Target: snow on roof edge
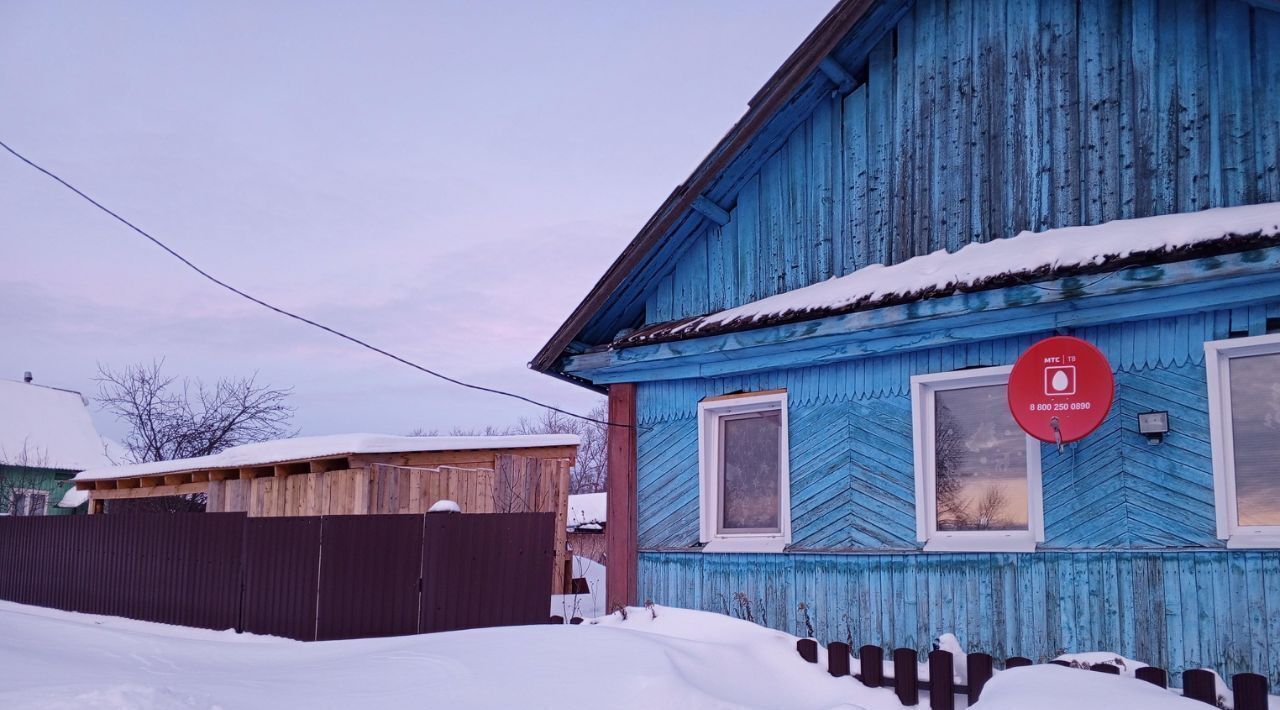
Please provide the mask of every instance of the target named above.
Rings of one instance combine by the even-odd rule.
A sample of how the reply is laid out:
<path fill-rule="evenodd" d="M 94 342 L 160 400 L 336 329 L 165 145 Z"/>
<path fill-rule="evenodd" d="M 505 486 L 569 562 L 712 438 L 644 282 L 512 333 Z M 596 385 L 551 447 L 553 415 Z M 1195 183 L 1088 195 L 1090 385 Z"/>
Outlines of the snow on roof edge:
<path fill-rule="evenodd" d="M 568 496 L 568 504 L 567 527 L 571 530 L 582 526 L 602 524 L 607 522 L 607 493 L 603 492 L 598 493 L 576 494 Z"/>
<path fill-rule="evenodd" d="M 76 481 L 105 480 L 206 469 L 252 467 L 293 461 L 361 454 L 400 453 L 546 447 L 580 445 L 579 436 L 570 434 L 481 436 L 411 437 L 373 434 L 345 434 L 328 436 L 301 437 L 241 445 L 213 455 L 185 459 L 95 468 L 83 471 L 75 476 Z"/>
<path fill-rule="evenodd" d="M 1280 202 L 1113 221 L 1089 226 L 1066 227 L 1037 232 L 1024 231 L 1013 237 L 969 244 L 954 252 L 939 250 L 892 265 L 872 264 L 845 275 L 713 313 L 649 326 L 614 343 L 614 347 L 629 347 L 827 316 L 969 290 L 994 287 L 990 282 L 1005 276 L 1032 275 L 1036 278 L 1066 270 L 1097 269 L 1134 256 L 1176 255 L 1224 241 L 1232 245 L 1254 238 L 1280 239 Z"/>

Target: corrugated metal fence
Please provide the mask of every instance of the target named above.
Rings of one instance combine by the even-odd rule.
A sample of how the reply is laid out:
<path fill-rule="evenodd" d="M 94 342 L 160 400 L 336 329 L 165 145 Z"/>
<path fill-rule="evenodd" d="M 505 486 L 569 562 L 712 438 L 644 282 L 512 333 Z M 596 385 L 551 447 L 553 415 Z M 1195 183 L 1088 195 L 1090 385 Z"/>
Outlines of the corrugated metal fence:
<path fill-rule="evenodd" d="M 238 513 L 173 515 L 153 514 L 0 518 L 0 599 L 67 610 L 214 629 L 228 629 L 308 640 L 372 637 L 490 626 L 546 623 L 554 550 L 554 513 L 385 515 L 253 518 Z"/>

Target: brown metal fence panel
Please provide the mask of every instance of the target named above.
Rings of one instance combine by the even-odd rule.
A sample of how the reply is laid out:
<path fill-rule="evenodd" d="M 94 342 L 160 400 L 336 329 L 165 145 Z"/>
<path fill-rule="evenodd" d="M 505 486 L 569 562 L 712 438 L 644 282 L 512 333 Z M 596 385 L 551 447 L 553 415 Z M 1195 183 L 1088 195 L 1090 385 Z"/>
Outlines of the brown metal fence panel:
<path fill-rule="evenodd" d="M 515 513 L 486 515 L 426 514 L 422 548 L 422 582 L 420 632 L 431 632 L 494 626 L 545 623 L 549 612 L 549 595 L 554 557 L 555 513 Z"/>
<path fill-rule="evenodd" d="M 0 518 L 0 597 L 14 601 L 88 613 L 105 614 L 158 622 L 217 629 L 235 628 L 239 614 L 240 546 L 244 520 L 242 515 L 224 514 L 182 516 L 140 514 L 113 516 L 64 516 L 40 518 Z"/>
<path fill-rule="evenodd" d="M 270 518 L 247 518 L 245 526 L 244 555 L 244 580 L 241 630 L 252 633 L 273 635 L 307 641 L 315 639 L 318 583 L 323 519 L 319 517 L 274 517 Z"/>
<path fill-rule="evenodd" d="M 326 515 L 323 524 L 316 640 L 327 640 L 415 634 L 418 629 L 419 586 L 423 515 Z"/>
<path fill-rule="evenodd" d="M 371 637 L 503 625 L 544 623 L 548 612 L 555 529 L 554 513 L 369 515 L 248 519 L 242 512 L 187 515 L 138 513 L 127 515 L 0 517 L 0 599 L 67 610 L 216 629 L 232 628 L 305 640 Z"/>

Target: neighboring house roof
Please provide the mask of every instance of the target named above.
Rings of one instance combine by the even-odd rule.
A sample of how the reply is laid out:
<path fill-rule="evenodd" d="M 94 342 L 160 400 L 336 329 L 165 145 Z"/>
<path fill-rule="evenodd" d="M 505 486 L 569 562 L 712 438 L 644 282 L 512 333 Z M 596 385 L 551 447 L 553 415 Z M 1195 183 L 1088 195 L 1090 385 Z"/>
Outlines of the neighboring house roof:
<path fill-rule="evenodd" d="M 860 21 L 873 15 L 876 6 L 891 4 L 872 0 L 841 0 L 773 75 L 749 102 L 747 111 L 695 170 L 688 179 L 674 190 L 532 361 L 531 367 L 551 374 L 556 362 L 615 292 L 667 237 L 669 233 L 704 197 L 705 192 L 769 125 L 771 120 L 791 102 L 794 94 L 820 73 L 820 66 L 845 37 Z M 830 87 L 830 80 L 822 79 Z"/>
<path fill-rule="evenodd" d="M 116 479 L 207 469 L 262 466 L 291 461 L 362 454 L 372 454 L 526 448 L 580 445 L 578 435 L 457 436 L 435 437 L 412 437 L 372 434 L 343 434 L 339 435 L 301 437 L 241 445 L 213 455 L 166 461 L 95 468 L 81 472 L 74 479 L 78 481 Z"/>
<path fill-rule="evenodd" d="M 76 470 L 99 467 L 110 463 L 104 452 L 104 444 L 93 425 L 83 397 L 78 392 L 11 380 L 0 380 L 0 463 L 29 465 L 37 467 Z"/>
<path fill-rule="evenodd" d="M 954 252 L 939 251 L 892 265 L 872 264 L 852 273 L 711 314 L 651 325 L 618 340 L 614 345 L 624 347 L 699 337 L 837 315 L 911 301 L 1089 273 L 1113 272 L 1127 265 L 1149 265 L 1280 244 L 1280 203 L 1261 204 L 1107 222 L 1099 225 L 1058 228 L 1038 233 L 1024 232 L 1012 238 L 969 244 Z"/>
<path fill-rule="evenodd" d="M 580 529 L 587 530 L 600 530 L 606 522 L 607 493 L 602 492 L 598 493 L 569 495 L 568 500 L 568 529 L 572 531 Z"/>

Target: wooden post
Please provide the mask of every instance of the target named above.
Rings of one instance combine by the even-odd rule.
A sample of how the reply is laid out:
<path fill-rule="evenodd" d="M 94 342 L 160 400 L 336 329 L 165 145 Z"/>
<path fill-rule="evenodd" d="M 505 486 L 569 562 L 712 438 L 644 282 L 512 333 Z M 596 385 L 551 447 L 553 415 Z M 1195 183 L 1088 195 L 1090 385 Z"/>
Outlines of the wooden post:
<path fill-rule="evenodd" d="M 930 705 L 931 710 L 954 710 L 954 659 L 950 651 L 940 650 L 934 650 L 928 654 L 929 673 Z"/>
<path fill-rule="evenodd" d="M 1006 670 L 1019 667 L 1031 666 L 1034 663 L 1028 658 L 1015 656 L 1007 659 L 1005 665 Z"/>
<path fill-rule="evenodd" d="M 968 705 L 977 703 L 986 684 L 993 676 L 994 663 L 991 655 L 980 653 L 969 653 L 967 660 Z"/>
<path fill-rule="evenodd" d="M 859 649 L 860 669 L 861 682 L 866 686 L 875 688 L 883 686 L 883 651 L 879 646 L 865 645 Z"/>
<path fill-rule="evenodd" d="M 636 443 L 636 385 L 632 383 L 610 384 L 608 395 L 608 417 L 610 424 L 607 434 L 607 477 L 606 574 L 606 608 L 611 611 L 618 606 L 635 604 L 637 600 Z"/>
<path fill-rule="evenodd" d="M 1183 672 L 1183 695 L 1188 698 L 1216 706 L 1216 687 L 1215 678 L 1212 672 L 1202 669 L 1193 669 Z"/>
<path fill-rule="evenodd" d="M 1252 673 L 1243 673 L 1232 676 L 1233 704 L 1234 710 L 1267 710 L 1269 689 L 1267 678 L 1261 675 Z"/>
<path fill-rule="evenodd" d="M 1163 688 L 1167 688 L 1167 674 L 1163 669 L 1149 666 L 1140 668 L 1135 671 L 1135 678 L 1148 682 Z"/>
<path fill-rule="evenodd" d="M 813 639 L 806 638 L 804 639 L 799 639 L 796 644 L 797 650 L 800 656 L 806 661 L 810 663 L 817 663 L 817 642 Z"/>
<path fill-rule="evenodd" d="M 850 675 L 850 650 L 849 645 L 843 642 L 836 641 L 828 644 L 828 673 L 834 677 L 843 677 Z"/>
<path fill-rule="evenodd" d="M 1118 666 L 1112 664 L 1102 663 L 1091 665 L 1090 670 L 1103 673 L 1115 675 L 1119 675 L 1120 672 Z"/>
<path fill-rule="evenodd" d="M 552 615 L 549 619 L 549 623 L 553 625 L 564 625 L 564 617 L 559 615 Z"/>
<path fill-rule="evenodd" d="M 915 649 L 899 648 L 893 650 L 892 654 L 894 671 L 894 683 L 897 696 L 902 704 L 906 706 L 914 706 L 918 704 L 919 683 L 918 678 L 918 655 Z"/>

